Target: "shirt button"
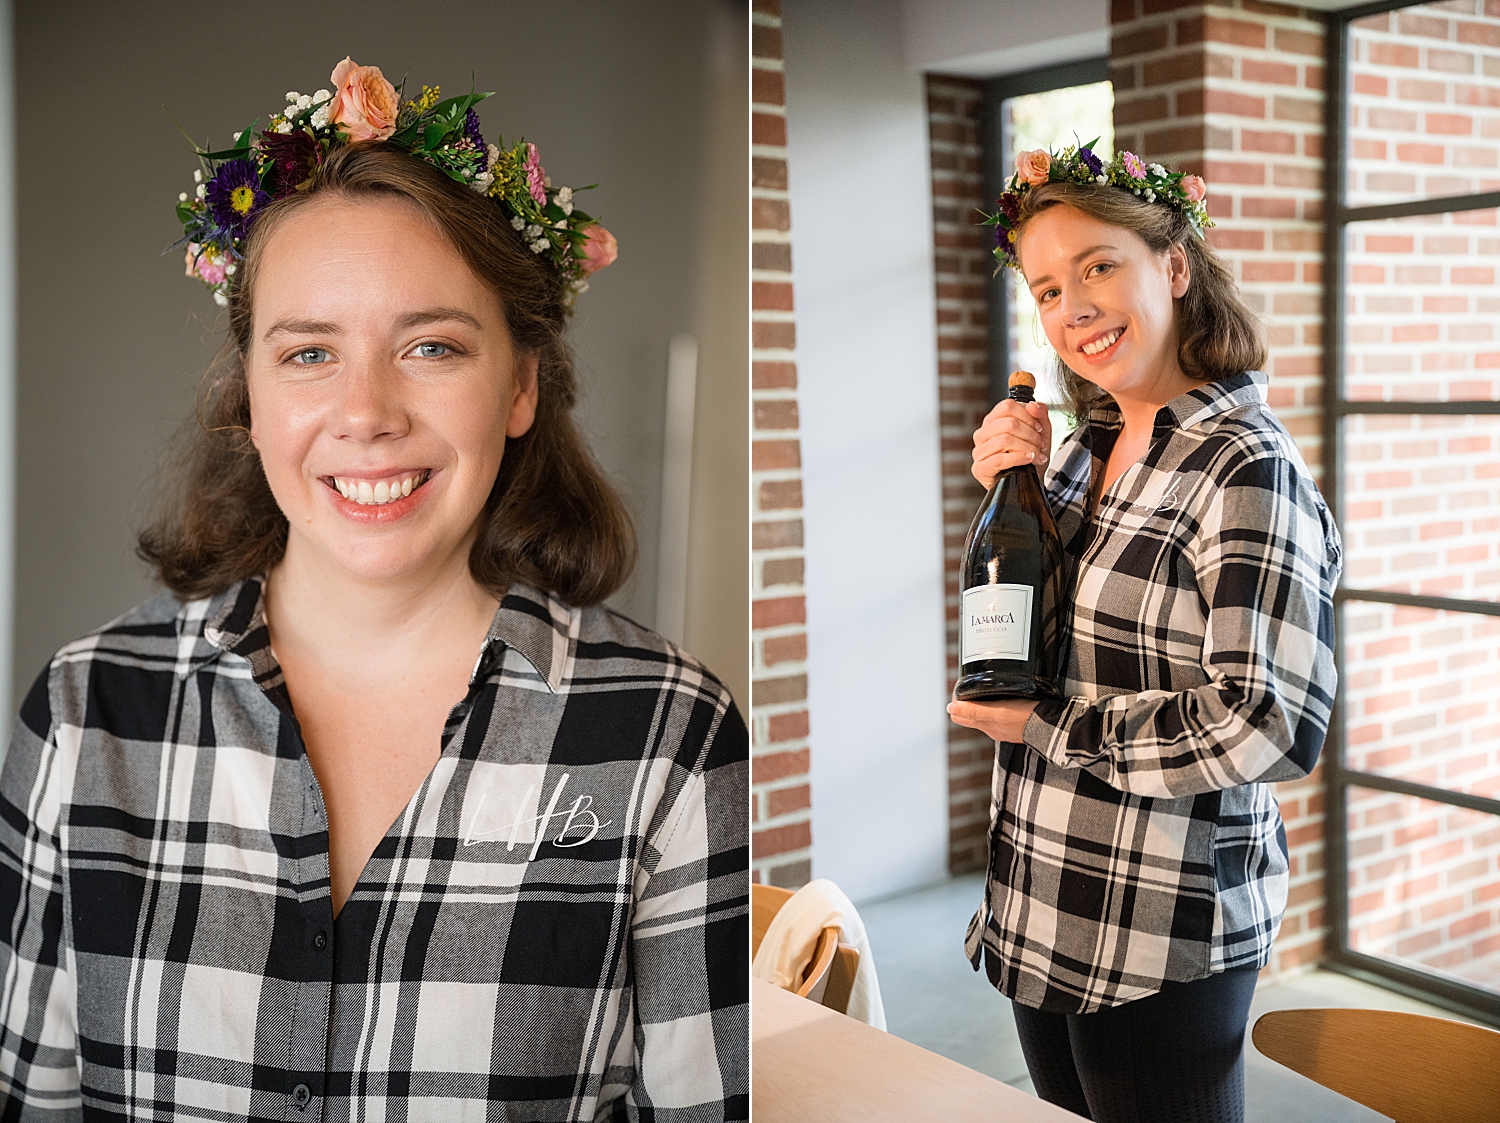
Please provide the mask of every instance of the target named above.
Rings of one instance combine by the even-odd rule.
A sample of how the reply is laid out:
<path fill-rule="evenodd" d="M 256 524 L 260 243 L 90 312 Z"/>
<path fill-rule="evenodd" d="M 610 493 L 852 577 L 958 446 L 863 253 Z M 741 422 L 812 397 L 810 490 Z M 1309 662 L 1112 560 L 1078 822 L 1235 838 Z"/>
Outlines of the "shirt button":
<path fill-rule="evenodd" d="M 295 1104 L 299 1109 L 304 1109 L 310 1102 L 312 1095 L 310 1088 L 304 1084 L 297 1084 L 293 1090 L 292 1097 Z"/>
<path fill-rule="evenodd" d="M 316 950 L 321 951 L 326 948 L 328 941 L 326 934 L 322 931 L 318 931 L 314 937 L 313 942 Z"/>

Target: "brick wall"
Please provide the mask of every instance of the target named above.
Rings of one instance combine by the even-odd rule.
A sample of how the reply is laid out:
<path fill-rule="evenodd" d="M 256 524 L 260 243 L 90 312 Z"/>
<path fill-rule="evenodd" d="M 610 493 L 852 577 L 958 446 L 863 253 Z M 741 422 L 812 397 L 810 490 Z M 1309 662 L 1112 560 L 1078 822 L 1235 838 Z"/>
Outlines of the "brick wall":
<path fill-rule="evenodd" d="M 811 878 L 811 802 L 806 627 L 799 425 L 795 347 L 784 81 L 779 0 L 754 0 L 752 19 L 752 473 L 752 869 L 755 880 L 792 888 Z"/>
<path fill-rule="evenodd" d="M 1500 188 L 1500 2 L 1449 0 L 1357 20 L 1351 29 L 1349 198 L 1357 206 Z M 1500 298 L 1494 294 L 1500 230 L 1494 208 L 1351 225 L 1347 241 L 1347 393 L 1362 400 L 1493 400 L 1500 395 Z M 1346 586 L 1492 601 L 1500 592 L 1500 417 L 1362 415 L 1345 422 Z M 1356 769 L 1493 797 L 1500 796 L 1500 619 L 1350 601 L 1344 613 L 1347 760 Z M 1422 800 L 1355 789 L 1349 799 L 1350 946 L 1500 988 L 1500 820 Z"/>
<path fill-rule="evenodd" d="M 959 570 L 964 537 L 984 492 L 970 474 L 972 436 L 990 405 L 986 290 L 993 263 L 984 234 L 988 228 L 976 227 L 977 208 L 985 206 L 982 155 L 979 144 L 980 82 L 970 79 L 928 75 L 926 91 L 929 127 L 935 250 L 937 333 L 944 545 L 947 678 L 950 692 L 959 672 Z M 949 869 L 953 874 L 985 867 L 993 742 L 977 732 L 950 724 L 948 735 L 949 818 Z"/>
<path fill-rule="evenodd" d="M 1151 159 L 1203 174 L 1209 183 L 1208 209 L 1218 225 L 1209 237 L 1231 266 L 1248 304 L 1265 319 L 1270 353 L 1270 401 L 1315 473 L 1321 471 L 1321 266 L 1324 25 L 1319 17 L 1295 8 L 1246 0 L 1212 6 L 1159 0 L 1112 0 L 1111 78 L 1115 92 L 1115 145 Z M 1292 861 L 1290 900 L 1271 970 L 1282 971 L 1311 964 L 1321 956 L 1323 936 L 1323 789 L 1318 773 L 1305 781 L 1278 787 Z"/>

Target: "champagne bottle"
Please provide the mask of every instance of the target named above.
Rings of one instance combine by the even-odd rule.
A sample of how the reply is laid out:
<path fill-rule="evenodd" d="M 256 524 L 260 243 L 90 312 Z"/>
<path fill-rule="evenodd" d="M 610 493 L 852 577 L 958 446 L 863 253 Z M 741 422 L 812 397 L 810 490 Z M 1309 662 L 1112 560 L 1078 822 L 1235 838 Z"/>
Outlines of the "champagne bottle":
<path fill-rule="evenodd" d="M 961 673 L 954 696 L 961 700 L 1056 697 L 1061 652 L 1064 566 L 1062 546 L 1034 464 L 1027 463 L 1001 471 L 975 517 L 965 541 L 961 578 Z M 1018 402 L 1034 401 L 1035 378 L 1019 370 L 1009 377 L 1009 397 Z"/>

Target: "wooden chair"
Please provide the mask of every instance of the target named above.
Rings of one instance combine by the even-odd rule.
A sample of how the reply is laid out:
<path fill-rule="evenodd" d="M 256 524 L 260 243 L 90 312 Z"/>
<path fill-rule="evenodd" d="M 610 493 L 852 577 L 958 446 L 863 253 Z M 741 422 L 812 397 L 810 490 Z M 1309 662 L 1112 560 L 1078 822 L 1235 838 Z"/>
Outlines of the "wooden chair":
<path fill-rule="evenodd" d="M 1251 1034 L 1256 1047 L 1269 1058 L 1399 1123 L 1500 1123 L 1500 1032 L 1462 1022 L 1395 1011 L 1331 1008 L 1281 1010 L 1259 1017 Z"/>
<path fill-rule="evenodd" d="M 858 952 L 853 946 L 839 942 L 840 929 L 831 925 L 823 929 L 815 946 L 812 958 L 794 990 L 799 996 L 812 999 L 840 1013 L 846 1014 L 858 965 Z M 755 883 L 752 887 L 752 957 L 758 950 L 773 918 L 792 895 L 790 890 Z"/>

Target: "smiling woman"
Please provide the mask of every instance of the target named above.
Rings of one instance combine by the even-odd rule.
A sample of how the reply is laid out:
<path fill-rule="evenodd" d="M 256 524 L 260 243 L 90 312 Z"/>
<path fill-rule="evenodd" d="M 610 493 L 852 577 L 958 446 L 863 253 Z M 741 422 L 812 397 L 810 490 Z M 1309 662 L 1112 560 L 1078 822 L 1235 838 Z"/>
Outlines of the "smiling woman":
<path fill-rule="evenodd" d="M 20 1118 L 45 1109 L 204 1118 L 362 1117 L 368 1101 L 412 1119 L 744 1119 L 747 1106 L 746 729 L 725 687 L 688 653 L 600 605 L 629 574 L 635 546 L 629 518 L 573 424 L 574 371 L 563 329 L 584 277 L 613 258 L 613 240 L 546 180 L 534 145 L 485 146 L 473 108 L 425 97 L 401 105 L 378 70 L 344 61 L 333 74 L 336 94 L 294 99 L 266 133 L 206 159 L 210 181 L 181 207 L 190 271 L 228 304 L 230 332 L 205 382 L 201 416 L 158 520 L 139 543 L 168 591 L 58 654 L 28 695 L 0 783 L 1 886 L 15 913 L 0 939 L 1 1105 Z"/>

